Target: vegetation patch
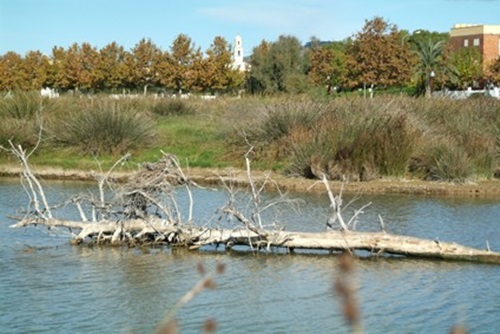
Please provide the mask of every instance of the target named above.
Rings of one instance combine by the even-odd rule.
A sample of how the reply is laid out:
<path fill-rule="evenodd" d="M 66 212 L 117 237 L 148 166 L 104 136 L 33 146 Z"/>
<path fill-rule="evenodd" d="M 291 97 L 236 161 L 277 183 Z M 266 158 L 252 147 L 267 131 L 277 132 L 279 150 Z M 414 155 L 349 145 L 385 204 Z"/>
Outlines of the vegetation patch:
<path fill-rule="evenodd" d="M 66 168 L 94 168 L 96 155 L 105 163 L 129 151 L 136 162 L 156 160 L 164 151 L 175 154 L 183 166 L 202 167 L 243 167 L 241 157 L 250 146 L 254 146 L 252 162 L 254 168 L 277 171 L 308 178 L 320 178 L 324 175 L 333 180 L 367 181 L 383 177 L 408 178 L 461 182 L 495 178 L 499 170 L 500 135 L 499 101 L 491 99 L 445 100 L 384 96 L 367 99 L 356 97 L 317 99 L 301 96 L 293 97 L 265 97 L 221 98 L 207 102 L 193 97 L 187 100 L 149 97 L 114 99 L 103 95 L 91 98 L 67 97 L 47 101 L 39 98 L 38 108 L 15 117 L 5 113 L 1 115 L 0 139 L 3 146 L 7 146 L 9 140 L 29 148 L 35 145 L 41 125 L 43 130 L 41 146 L 32 158 L 33 163 Z M 155 114 L 154 107 L 177 104 L 179 112 Z M 5 98 L 0 100 L 4 111 L 9 101 Z M 2 152 L 1 161 L 7 162 L 7 157 Z"/>
<path fill-rule="evenodd" d="M 108 101 L 100 100 L 89 105 L 85 106 L 60 123 L 55 125 L 55 134 L 56 142 L 69 146 L 77 147 L 82 151 L 94 155 L 100 155 L 104 153 L 124 154 L 125 152 L 138 147 L 147 147 L 153 135 L 153 123 L 146 113 L 131 109 L 115 101 Z"/>

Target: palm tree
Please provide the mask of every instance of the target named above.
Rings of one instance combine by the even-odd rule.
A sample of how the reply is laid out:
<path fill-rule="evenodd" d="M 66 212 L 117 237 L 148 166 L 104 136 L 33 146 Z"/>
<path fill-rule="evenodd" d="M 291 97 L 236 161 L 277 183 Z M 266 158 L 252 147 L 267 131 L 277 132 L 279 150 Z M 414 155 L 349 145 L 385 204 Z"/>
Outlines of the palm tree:
<path fill-rule="evenodd" d="M 446 42 L 442 40 L 435 42 L 430 39 L 428 40 L 419 40 L 416 44 L 416 49 L 415 51 L 418 57 L 419 61 L 416 74 L 420 81 L 425 83 L 425 97 L 430 98 L 431 96 L 434 77 L 438 71 L 442 71 L 442 55 L 445 43 Z"/>

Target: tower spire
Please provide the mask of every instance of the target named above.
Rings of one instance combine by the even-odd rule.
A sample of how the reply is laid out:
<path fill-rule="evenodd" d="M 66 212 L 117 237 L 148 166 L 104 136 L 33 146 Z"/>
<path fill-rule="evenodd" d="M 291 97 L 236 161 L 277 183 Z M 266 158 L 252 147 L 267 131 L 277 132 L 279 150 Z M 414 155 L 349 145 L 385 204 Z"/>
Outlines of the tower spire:
<path fill-rule="evenodd" d="M 235 36 L 235 41 L 233 53 L 233 67 L 241 71 L 245 71 L 246 65 L 244 61 L 244 53 L 241 36 L 239 34 Z"/>

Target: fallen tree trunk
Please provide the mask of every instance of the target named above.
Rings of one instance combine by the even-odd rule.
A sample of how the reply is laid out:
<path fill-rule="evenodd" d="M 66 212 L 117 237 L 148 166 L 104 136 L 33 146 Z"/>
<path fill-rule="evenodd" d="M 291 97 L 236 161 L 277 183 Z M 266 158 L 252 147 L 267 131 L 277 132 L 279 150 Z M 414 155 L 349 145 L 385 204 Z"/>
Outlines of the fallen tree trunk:
<path fill-rule="evenodd" d="M 162 159 L 153 164 L 146 164 L 123 185 L 117 186 L 108 178 L 115 167 L 129 159 L 127 155 L 118 160 L 108 172 L 97 175 L 99 196 L 76 196 L 61 205 L 50 206 L 40 183 L 29 167 L 28 160 L 29 154 L 21 147 L 10 142 L 11 149 L 2 148 L 17 156 L 23 165 L 22 181 L 30 201 L 24 217 L 11 227 L 25 227 L 31 225 L 42 225 L 52 228 L 62 227 L 70 229 L 75 244 L 86 242 L 140 245 L 154 243 L 181 246 L 193 249 L 211 245 L 224 245 L 226 249 L 239 245 L 246 246 L 253 250 L 280 248 L 292 251 L 296 249 L 335 251 L 367 251 L 375 255 L 392 254 L 405 256 L 494 263 L 500 264 L 500 253 L 471 248 L 456 244 L 405 236 L 391 235 L 384 232 L 360 232 L 354 231 L 358 217 L 369 204 L 361 206 L 348 221 L 342 215 L 343 210 L 342 189 L 338 195 L 334 195 L 325 176 L 321 179 L 330 200 L 331 214 L 326 224 L 328 228 L 334 229 L 338 226 L 342 229 L 323 232 L 295 232 L 264 228 L 262 212 L 277 205 L 291 202 L 277 189 L 281 197 L 277 200 L 265 203 L 262 198 L 262 193 L 271 181 L 268 174 L 260 185 L 253 180 L 250 169 L 250 149 L 245 156 L 251 196 L 249 218 L 236 207 L 233 189 L 224 183 L 232 197 L 225 207 L 217 210 L 221 219 L 225 216 L 238 221 L 234 228 L 222 229 L 198 226 L 193 223 L 193 199 L 191 188 L 195 183 L 184 174 L 176 157 L 165 153 Z M 67 204 L 74 204 L 82 221 L 59 220 L 52 212 Z M 188 208 L 187 221 L 184 221 L 173 189 L 184 186 L 188 196 Z M 112 196 L 106 196 L 105 188 L 110 189 Z M 381 227 L 384 231 L 384 223 L 380 216 Z M 85 205 L 91 209 L 85 212 Z"/>
<path fill-rule="evenodd" d="M 367 251 L 377 256 L 389 254 L 413 257 L 442 259 L 500 264 L 500 253 L 487 250 L 481 250 L 464 246 L 454 243 L 437 241 L 413 237 L 389 234 L 382 232 L 335 231 L 317 232 L 300 232 L 258 229 L 254 231 L 245 228 L 231 229 L 221 229 L 172 224 L 167 224 L 164 219 L 129 220 L 121 222 L 110 221 L 92 222 L 67 221 L 54 219 L 43 221 L 22 221 L 11 226 L 17 228 L 37 224 L 41 224 L 50 227 L 64 227 L 73 230 L 78 229 L 80 233 L 74 235 L 74 242 L 79 243 L 91 240 L 98 242 L 124 243 L 129 242 L 133 243 L 146 240 L 173 246 L 181 246 L 194 249 L 212 245 L 224 245 L 227 250 L 235 246 L 246 246 L 254 250 L 280 248 L 293 251 L 297 249 L 308 250 L 341 251 Z"/>

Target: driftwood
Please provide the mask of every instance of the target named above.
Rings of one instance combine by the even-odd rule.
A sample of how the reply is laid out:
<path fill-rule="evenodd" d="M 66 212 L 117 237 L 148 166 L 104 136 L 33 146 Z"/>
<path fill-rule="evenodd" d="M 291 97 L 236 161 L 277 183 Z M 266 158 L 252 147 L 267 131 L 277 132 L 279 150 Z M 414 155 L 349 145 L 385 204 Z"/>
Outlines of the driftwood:
<path fill-rule="evenodd" d="M 358 217 L 369 204 L 362 207 L 347 221 L 342 217 L 342 191 L 335 197 L 325 176 L 321 179 L 330 200 L 332 212 L 326 226 L 329 230 L 322 232 L 299 232 L 287 231 L 277 228 L 266 228 L 261 213 L 267 209 L 287 202 L 286 196 L 280 192 L 279 199 L 269 203 L 263 203 L 262 192 L 271 181 L 267 176 L 261 184 L 253 180 L 250 169 L 251 148 L 245 156 L 251 194 L 250 204 L 251 214 L 246 214 L 237 208 L 233 195 L 226 206 L 217 210 L 221 219 L 225 217 L 237 223 L 231 228 L 207 227 L 196 225 L 192 215 L 194 203 L 190 188 L 198 186 L 184 174 L 175 156 L 163 152 L 163 158 L 156 163 L 146 164 L 124 184 L 112 183 L 111 172 L 118 164 L 114 165 L 110 171 L 96 175 L 100 194 L 95 198 L 91 195 L 71 198 L 66 204 L 74 204 L 80 215 L 81 221 L 63 220 L 55 217 L 54 211 L 58 206 L 49 206 L 42 187 L 29 168 L 27 153 L 21 148 L 11 144 L 9 151 L 19 158 L 23 167 L 22 181 L 30 200 L 27 210 L 12 227 L 16 228 L 39 224 L 51 228 L 68 228 L 75 244 L 87 242 L 136 245 L 161 244 L 197 249 L 204 246 L 219 246 L 230 249 L 236 246 L 244 246 L 254 251 L 268 251 L 279 248 L 291 252 L 298 250 L 349 251 L 366 251 L 373 255 L 393 254 L 404 256 L 494 263 L 500 264 L 500 253 L 489 250 L 481 250 L 450 243 L 384 233 L 384 222 L 380 216 L 381 232 L 358 232 L 354 230 Z M 189 203 L 187 218 L 181 214 L 174 190 L 180 187 L 187 189 Z M 106 190 L 111 193 L 111 199 L 106 198 Z M 233 194 L 231 186 L 223 185 Z M 124 157 L 118 162 L 122 163 L 129 157 Z"/>
<path fill-rule="evenodd" d="M 232 229 L 221 229 L 187 226 L 165 225 L 163 220 L 156 219 L 148 220 L 130 220 L 119 224 L 109 221 L 105 221 L 93 223 L 52 219 L 43 222 L 43 225 L 50 227 L 62 227 L 82 231 L 74 237 L 77 243 L 82 242 L 85 238 L 92 237 L 99 241 L 111 240 L 116 233 L 127 234 L 129 239 L 138 242 L 159 242 L 175 246 L 180 246 L 196 249 L 208 245 L 222 245 L 228 249 L 237 246 L 244 246 L 261 249 L 283 248 L 293 251 L 298 249 L 336 251 L 346 251 L 364 250 L 376 255 L 388 254 L 449 260 L 457 260 L 500 263 L 500 253 L 467 247 L 454 243 L 436 241 L 405 236 L 388 234 L 383 232 L 334 231 L 318 232 L 300 232 L 273 230 L 252 231 L 246 228 Z M 22 221 L 11 227 L 24 227 L 37 222 L 31 221 Z"/>

